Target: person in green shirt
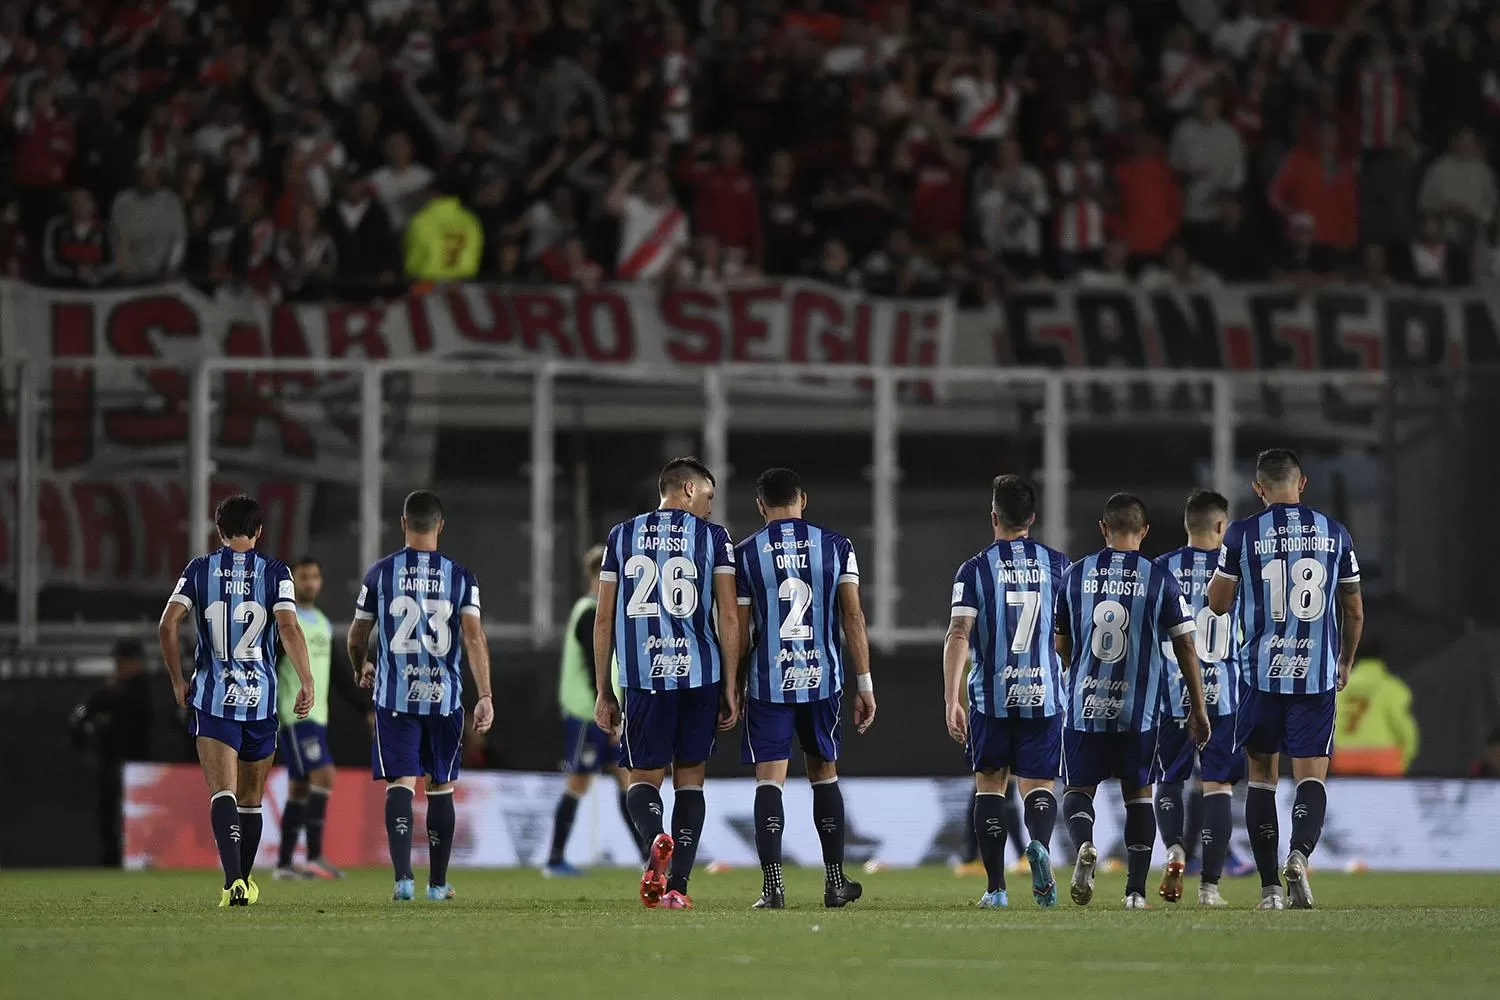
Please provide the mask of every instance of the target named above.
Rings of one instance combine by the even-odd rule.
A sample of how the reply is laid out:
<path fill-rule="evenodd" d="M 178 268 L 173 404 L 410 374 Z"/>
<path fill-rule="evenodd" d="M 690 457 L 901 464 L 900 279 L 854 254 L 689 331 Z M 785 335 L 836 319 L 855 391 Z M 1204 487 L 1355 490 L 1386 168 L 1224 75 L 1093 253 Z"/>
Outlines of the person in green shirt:
<path fill-rule="evenodd" d="M 581 798 L 587 793 L 594 775 L 607 768 L 619 781 L 618 801 L 620 812 L 643 858 L 646 847 L 630 818 L 626 803 L 624 773 L 617 767 L 618 741 L 594 725 L 594 711 L 597 697 L 593 637 L 598 597 L 598 578 L 605 552 L 603 545 L 596 545 L 585 554 L 583 569 L 588 591 L 574 603 L 564 634 L 558 694 L 565 730 L 564 790 L 557 804 L 549 858 L 542 872 L 551 877 L 579 876 L 582 872 L 565 860 L 565 850 Z M 618 686 L 618 671 L 613 674 Z"/>
<path fill-rule="evenodd" d="M 336 772 L 327 737 L 332 648 L 331 621 L 315 605 L 322 588 L 321 566 L 316 559 L 306 555 L 291 566 L 298 618 L 307 642 L 309 663 L 314 680 L 315 704 L 307 718 L 300 720 L 289 710 L 297 688 L 285 680 L 295 674 L 289 659 L 283 654 L 278 664 L 279 714 L 284 723 L 278 743 L 289 774 L 287 799 L 283 809 L 278 864 L 273 874 L 276 879 L 314 877 L 334 880 L 344 874 L 323 857 L 323 828 Z M 307 861 L 302 870 L 293 866 L 293 855 L 304 828 L 306 833 Z M 366 713 L 370 712 L 358 692 L 341 687 L 341 691 Z"/>

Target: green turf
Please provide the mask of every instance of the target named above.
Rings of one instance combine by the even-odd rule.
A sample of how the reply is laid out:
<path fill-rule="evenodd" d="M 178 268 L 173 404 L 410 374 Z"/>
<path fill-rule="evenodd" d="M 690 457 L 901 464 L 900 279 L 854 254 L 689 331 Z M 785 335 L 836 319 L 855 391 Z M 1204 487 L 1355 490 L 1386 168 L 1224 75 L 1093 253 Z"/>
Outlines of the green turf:
<path fill-rule="evenodd" d="M 603 872 L 573 881 L 544 881 L 536 872 L 456 871 L 459 898 L 451 903 L 391 903 L 386 873 L 360 872 L 339 883 L 262 883 L 262 902 L 249 910 L 218 910 L 215 879 L 200 873 L 0 872 L 0 997 L 19 1000 L 188 1000 L 250 995 L 273 998 L 605 998 L 632 997 L 783 998 L 1014 996 L 1194 997 L 1269 1000 L 1301 996 L 1451 1000 L 1500 994 L 1500 876 L 1314 875 L 1318 911 L 1262 913 L 1248 909 L 1258 892 L 1253 880 L 1225 880 L 1232 909 L 1206 912 L 1186 904 L 1130 914 L 1119 909 L 1121 878 L 1102 876 L 1094 905 L 1041 911 L 1030 902 L 1027 879 L 1012 879 L 1017 898 L 1008 912 L 977 911 L 972 905 L 982 886 L 935 868 L 863 876 L 867 898 L 843 912 L 822 909 L 820 872 L 792 869 L 787 912 L 749 912 L 760 882 L 756 871 L 695 876 L 693 912 L 643 911 L 629 873 Z"/>

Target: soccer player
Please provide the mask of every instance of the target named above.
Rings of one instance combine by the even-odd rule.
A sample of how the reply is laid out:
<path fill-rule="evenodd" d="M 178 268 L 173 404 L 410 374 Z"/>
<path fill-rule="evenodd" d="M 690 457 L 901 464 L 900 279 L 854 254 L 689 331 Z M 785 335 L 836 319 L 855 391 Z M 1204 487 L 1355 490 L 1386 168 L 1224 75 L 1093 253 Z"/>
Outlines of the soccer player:
<path fill-rule="evenodd" d="M 850 540 L 803 520 L 807 496 L 795 471 L 776 467 L 762 473 L 756 483 L 756 505 L 766 524 L 735 549 L 740 632 L 749 637 L 748 696 L 744 703 L 743 763 L 755 765 L 754 836 L 763 874 L 762 894 L 753 909 L 785 909 L 785 888 L 782 861 L 783 793 L 794 737 L 802 750 L 813 799 L 813 817 L 821 843 L 825 869 L 824 906 L 840 908 L 862 897 L 862 886 L 844 875 L 845 808 L 836 768 L 840 744 L 840 718 L 846 653 L 855 681 L 854 723 L 861 734 L 874 722 L 876 710 L 866 629 L 859 594 L 859 569 Z"/>
<path fill-rule="evenodd" d="M 273 875 L 276 879 L 311 877 L 332 879 L 344 877 L 342 872 L 323 858 L 323 829 L 336 771 L 329 749 L 327 733 L 332 651 L 332 628 L 329 619 L 315 605 L 322 588 L 321 565 L 312 556 L 304 556 L 291 566 L 299 621 L 306 639 L 315 688 L 315 707 L 306 719 L 294 722 L 292 677 L 296 676 L 290 658 L 283 654 L 278 667 L 279 715 L 282 725 L 282 746 L 288 771 L 288 796 L 283 810 L 278 863 Z M 302 871 L 293 867 L 292 858 L 304 828 L 307 842 L 307 863 Z M 351 701 L 368 713 L 352 680 L 345 681 L 349 688 L 339 687 Z"/>
<path fill-rule="evenodd" d="M 434 901 L 450 900 L 456 894 L 446 880 L 456 824 L 453 793 L 459 770 L 464 725 L 461 662 L 466 660 L 477 690 L 473 726 L 477 735 L 487 732 L 493 720 L 488 650 L 482 624 L 479 589 L 473 573 L 437 550 L 445 519 L 438 496 L 422 489 L 406 496 L 401 521 L 406 546 L 374 563 L 365 576 L 347 638 L 350 663 L 359 671 L 361 687 L 373 688 L 376 716 L 372 760 L 374 778 L 387 782 L 385 814 L 389 848 L 395 876 L 394 900 L 407 902 L 414 897 L 414 877 L 410 860 L 416 778 L 425 776 L 430 867 L 427 898 Z"/>
<path fill-rule="evenodd" d="M 1336 692 L 1347 683 L 1364 625 L 1359 567 L 1348 532 L 1341 524 L 1300 502 L 1307 481 L 1295 451 L 1273 448 L 1258 455 L 1253 487 L 1266 506 L 1262 512 L 1229 525 L 1207 598 L 1214 615 L 1235 611 L 1242 640 L 1238 661 L 1244 685 L 1236 726 L 1236 747 L 1248 751 L 1248 784 L 1245 818 L 1263 888 L 1259 909 L 1311 908 L 1314 904 L 1308 881 L 1308 859 L 1320 839 L 1327 801 L 1325 782 L 1334 733 Z M 1284 870 L 1278 871 L 1278 821 L 1275 797 L 1279 755 L 1288 752 L 1297 784 L 1288 858 Z"/>
<path fill-rule="evenodd" d="M 1155 829 L 1151 786 L 1158 741 L 1158 717 L 1165 681 L 1161 643 L 1172 643 L 1190 704 L 1186 725 L 1188 739 L 1200 749 L 1210 736 L 1199 666 L 1193 640 L 1195 622 L 1174 578 L 1138 551 L 1149 530 L 1145 506 L 1138 497 L 1120 492 L 1107 500 L 1100 526 L 1107 547 L 1074 563 L 1066 573 L 1056 599 L 1056 648 L 1068 666 L 1066 722 L 1063 737 L 1064 817 L 1078 854 L 1070 889 L 1075 904 L 1085 905 L 1091 900 L 1098 852 L 1093 842 L 1094 796 L 1099 782 L 1118 777 L 1126 809 L 1124 838 L 1127 850 L 1126 909 L 1146 909 L 1145 889 Z"/>
<path fill-rule="evenodd" d="M 604 557 L 604 545 L 592 547 L 584 556 L 583 569 L 589 590 L 574 603 L 565 632 L 559 683 L 559 703 L 564 714 L 565 784 L 556 808 L 550 852 L 542 873 L 551 877 L 579 876 L 582 872 L 565 861 L 565 848 L 577 814 L 579 800 L 587 793 L 594 775 L 605 769 L 620 779 L 619 807 L 626 826 L 636 840 L 639 854 L 644 858 L 646 846 L 637 833 L 627 805 L 623 774 L 617 766 L 618 746 L 593 723 L 593 711 L 597 698 L 593 640 L 599 588 L 598 577 Z"/>
<path fill-rule="evenodd" d="M 1159 892 L 1162 899 L 1174 903 L 1181 899 L 1187 853 L 1184 847 L 1184 783 L 1191 778 L 1196 760 L 1200 769 L 1203 797 L 1202 870 L 1198 899 L 1199 906 L 1225 906 L 1219 887 L 1231 835 L 1231 804 L 1234 784 L 1244 777 L 1243 755 L 1234 748 L 1234 726 L 1238 681 L 1233 662 L 1236 654 L 1235 628 L 1228 615 L 1217 615 L 1207 607 L 1207 592 L 1228 523 L 1229 505 L 1225 497 L 1207 489 L 1190 494 L 1183 514 L 1189 544 L 1156 559 L 1157 565 L 1174 577 L 1195 618 L 1194 647 L 1200 665 L 1205 704 L 1213 727 L 1208 743 L 1198 752 L 1188 739 L 1186 727 L 1190 701 L 1170 642 L 1159 647 L 1166 661 L 1167 693 L 1160 726 L 1156 809 L 1159 831 L 1168 855 Z"/>
<path fill-rule="evenodd" d="M 305 718 L 316 705 L 306 645 L 298 620 L 292 578 L 286 566 L 255 551 L 264 522 L 260 505 L 250 496 L 236 495 L 223 499 L 216 509 L 215 522 L 222 546 L 213 553 L 195 558 L 186 566 L 163 612 L 158 629 L 159 645 L 177 705 L 191 711 L 190 727 L 210 793 L 210 818 L 224 876 L 220 907 L 251 905 L 260 895 L 251 873 L 262 831 L 261 804 L 277 738 L 277 659 L 283 647 L 291 660 L 300 686 L 291 707 L 296 718 Z M 189 613 L 194 615 L 197 642 L 191 683 L 182 676 L 178 626 Z M 276 629 L 267 628 L 274 616 Z"/>
<path fill-rule="evenodd" d="M 715 730 L 732 729 L 738 718 L 738 669 L 741 647 L 736 600 L 734 548 L 724 528 L 709 521 L 716 486 L 712 473 L 694 457 L 669 461 L 659 475 L 660 508 L 615 525 L 610 531 L 600 572 L 599 609 L 595 622 L 596 725 L 621 739 L 620 762 L 628 771 L 627 804 L 637 833 L 650 844 L 639 895 L 645 907 L 691 908 L 687 887 L 704 821 L 704 763 L 714 750 Z M 671 764 L 675 797 L 670 834 L 664 832 L 660 786 Z M 617 649 L 624 708 L 610 681 L 610 665 Z"/>
<path fill-rule="evenodd" d="M 958 568 L 951 594 L 951 617 L 943 652 L 947 730 L 954 740 L 966 745 L 976 784 L 972 821 L 989 884 L 978 905 L 985 908 L 1007 907 L 1004 852 L 1007 836 L 1005 814 L 1007 786 L 1012 773 L 1017 777 L 1024 803 L 1024 821 L 1030 840 L 1023 851 L 1031 867 L 1034 900 L 1044 908 L 1056 905 L 1056 890 L 1048 850 L 1058 809 L 1053 789 L 1059 769 L 1062 724 L 1061 663 L 1052 640 L 1057 599 L 1068 560 L 1063 554 L 1028 537 L 1036 516 L 1036 487 L 1018 475 L 1002 475 L 993 480 L 990 519 L 995 541 Z M 967 710 L 963 698 L 963 667 L 972 650 L 973 668 L 969 673 Z"/>

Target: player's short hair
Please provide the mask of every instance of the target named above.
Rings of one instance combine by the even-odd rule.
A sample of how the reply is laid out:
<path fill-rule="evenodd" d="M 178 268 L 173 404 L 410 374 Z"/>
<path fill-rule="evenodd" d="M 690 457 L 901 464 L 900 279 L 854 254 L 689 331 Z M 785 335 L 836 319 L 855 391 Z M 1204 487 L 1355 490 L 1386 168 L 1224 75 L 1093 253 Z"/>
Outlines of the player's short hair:
<path fill-rule="evenodd" d="M 711 485 L 716 485 L 715 478 L 706 465 L 694 457 L 687 456 L 673 459 L 664 466 L 660 473 L 658 483 L 660 496 L 665 497 L 682 489 L 687 482 L 697 479 L 705 480 Z"/>
<path fill-rule="evenodd" d="M 1037 489 L 1030 481 L 1018 475 L 1006 474 L 995 477 L 992 483 L 992 510 L 1005 528 L 1018 529 L 1026 527 L 1035 516 L 1037 504 Z"/>
<path fill-rule="evenodd" d="M 222 538 L 229 539 L 240 537 L 253 539 L 261 529 L 263 524 L 263 511 L 255 499 L 245 494 L 237 494 L 226 498 L 219 503 L 215 512 L 215 524 Z"/>
<path fill-rule="evenodd" d="M 1221 517 L 1227 519 L 1230 509 L 1228 500 L 1220 493 L 1206 489 L 1198 489 L 1189 495 L 1185 505 L 1184 519 L 1189 532 L 1201 532 L 1211 530 L 1215 521 Z"/>
<path fill-rule="evenodd" d="M 1102 519 L 1109 531 L 1116 534 L 1141 534 L 1148 525 L 1147 509 L 1144 503 L 1139 497 L 1132 494 L 1121 492 L 1113 495 L 1106 501 Z"/>
<path fill-rule="evenodd" d="M 307 566 L 311 566 L 321 571 L 322 567 L 320 561 L 315 557 L 309 554 L 304 554 L 296 559 L 291 565 L 291 569 L 295 570 Z"/>
<path fill-rule="evenodd" d="M 427 490 L 417 490 L 408 494 L 403 505 L 403 515 L 406 520 L 408 530 L 420 533 L 428 533 L 436 530 L 443 517 L 443 508 L 440 500 L 434 492 Z"/>
<path fill-rule="evenodd" d="M 796 503 L 803 492 L 800 476 L 794 471 L 788 468 L 773 468 L 764 471 L 758 478 L 756 484 L 756 495 L 765 506 L 775 508 L 787 507 Z"/>
<path fill-rule="evenodd" d="M 583 558 L 583 564 L 586 580 L 593 580 L 597 578 L 601 570 L 606 548 L 604 544 L 596 544 L 587 550 Z"/>
<path fill-rule="evenodd" d="M 1257 457 L 1255 474 L 1256 481 L 1264 485 L 1282 486 L 1293 485 L 1302 474 L 1300 459 L 1294 450 L 1277 448 L 1263 450 Z"/>

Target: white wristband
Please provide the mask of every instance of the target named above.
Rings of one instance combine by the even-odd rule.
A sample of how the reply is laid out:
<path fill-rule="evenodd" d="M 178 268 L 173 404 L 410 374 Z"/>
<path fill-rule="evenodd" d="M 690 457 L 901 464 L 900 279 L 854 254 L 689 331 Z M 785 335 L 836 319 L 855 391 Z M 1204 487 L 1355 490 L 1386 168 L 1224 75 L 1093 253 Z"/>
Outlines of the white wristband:
<path fill-rule="evenodd" d="M 856 674 L 856 687 L 858 692 L 864 693 L 873 691 L 873 679 L 870 673 Z"/>

